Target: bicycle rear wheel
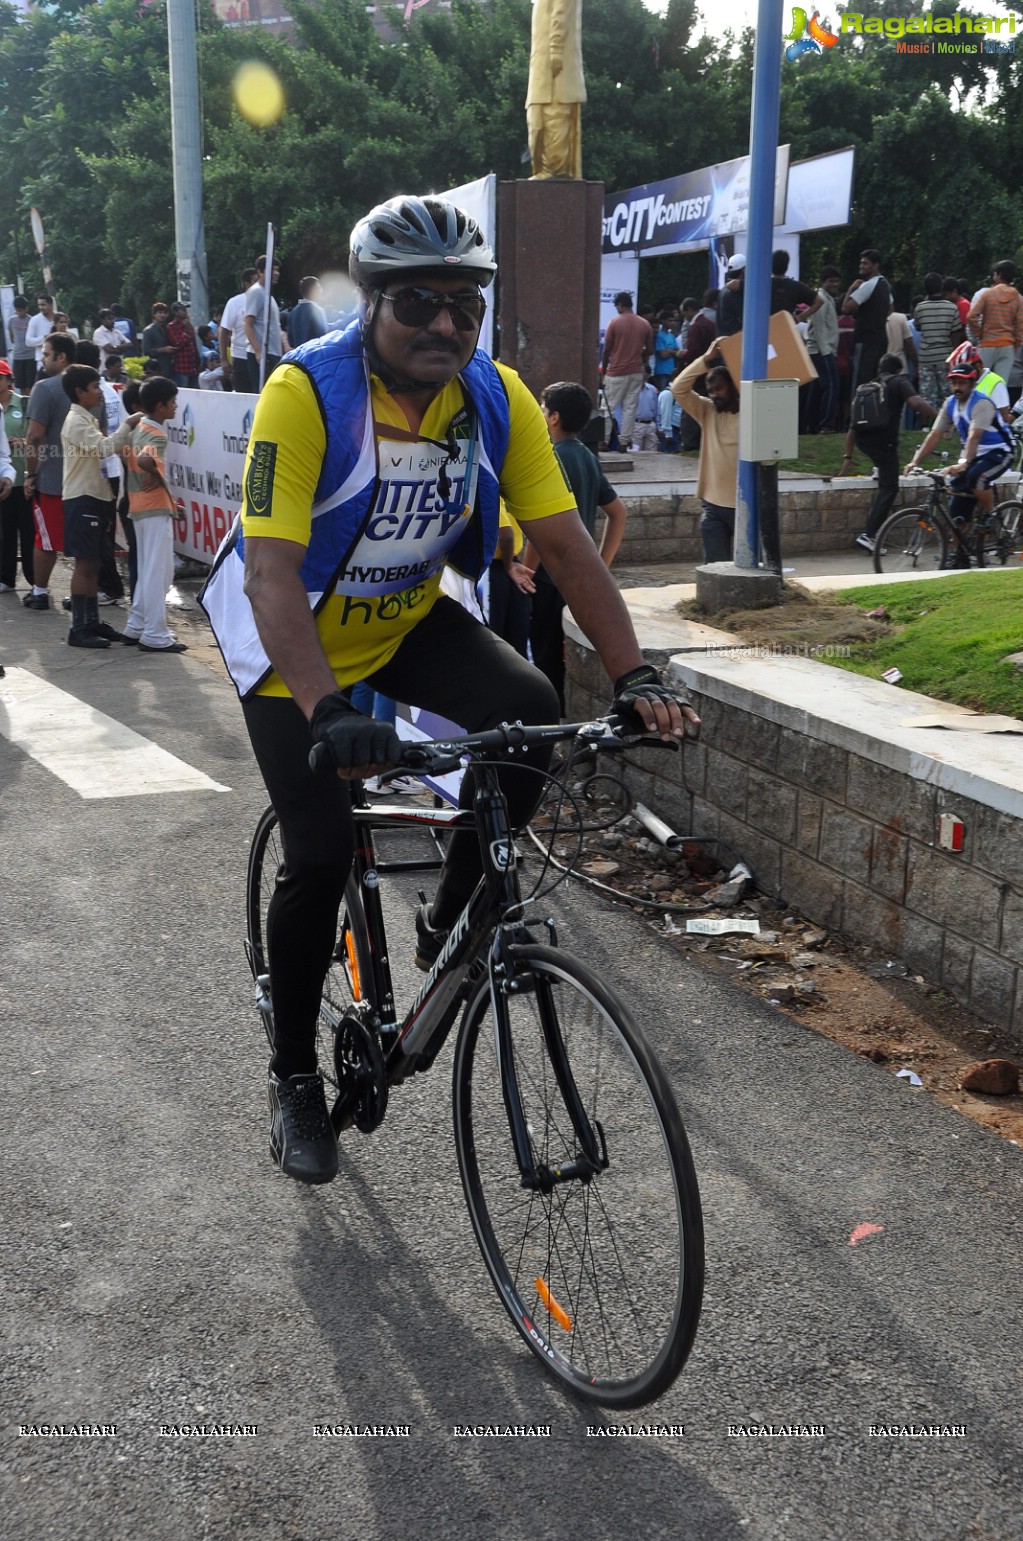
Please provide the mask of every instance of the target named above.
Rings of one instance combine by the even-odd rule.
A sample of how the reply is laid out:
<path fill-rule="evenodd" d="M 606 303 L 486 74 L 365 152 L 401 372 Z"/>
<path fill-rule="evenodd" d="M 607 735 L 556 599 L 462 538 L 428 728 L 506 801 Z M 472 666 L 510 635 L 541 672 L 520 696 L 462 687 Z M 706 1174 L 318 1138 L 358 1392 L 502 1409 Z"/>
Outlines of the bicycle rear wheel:
<path fill-rule="evenodd" d="M 364 1018 L 370 1010 L 371 973 L 369 936 L 357 882 L 352 874 L 348 881 L 339 918 L 338 936 L 323 989 L 317 1031 L 317 1057 L 325 1082 L 338 1094 L 338 1074 L 335 1055 L 337 1027 L 351 1011 Z M 284 849 L 276 813 L 270 806 L 261 817 L 250 848 L 246 895 L 248 954 L 254 978 L 269 973 L 266 920 L 279 869 L 284 863 Z"/>
<path fill-rule="evenodd" d="M 891 573 L 917 571 L 927 572 L 939 569 L 945 561 L 948 545 L 948 538 L 942 525 L 926 505 L 897 511 L 886 520 L 876 535 L 873 556 L 874 570 L 879 573 Z"/>
<path fill-rule="evenodd" d="M 583 1106 L 606 1153 L 607 1165 L 588 1180 L 559 1181 L 546 1192 L 524 1188 L 514 1152 L 494 1031 L 490 979 L 484 979 L 466 1007 L 454 1058 L 454 1124 L 459 1165 L 473 1228 L 500 1299 L 522 1337 L 548 1370 L 577 1395 L 609 1407 L 639 1407 L 661 1395 L 678 1374 L 692 1346 L 699 1316 L 703 1281 L 703 1229 L 697 1183 L 678 1108 L 663 1072 L 623 1006 L 587 967 L 551 947 L 515 947 L 520 989 L 504 996 L 510 1016 L 513 1066 L 535 1162 L 556 1172 L 579 1159 L 580 1148 L 547 1046 L 559 1033 Z"/>

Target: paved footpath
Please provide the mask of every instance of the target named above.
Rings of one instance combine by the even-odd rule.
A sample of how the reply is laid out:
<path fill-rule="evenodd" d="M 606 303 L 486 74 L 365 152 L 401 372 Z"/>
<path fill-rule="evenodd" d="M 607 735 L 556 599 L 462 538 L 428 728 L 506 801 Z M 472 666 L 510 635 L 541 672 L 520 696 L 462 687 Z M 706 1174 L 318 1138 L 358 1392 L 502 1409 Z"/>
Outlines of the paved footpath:
<path fill-rule="evenodd" d="M 395 1096 L 387 1123 L 373 1138 L 346 1137 L 337 1184 L 306 1191 L 275 1174 L 266 1156 L 265 1061 L 242 949 L 244 872 L 249 834 L 263 801 L 232 690 L 196 659 L 69 651 L 62 613 L 31 614 L 0 596 L 3 958 L 0 999 L 6 1056 L 3 1181 L 0 1502 L 8 1541 L 334 1541 L 338 1538 L 651 1537 L 770 1541 L 1013 1541 L 1020 1535 L 1020 1152 L 773 1010 L 697 972 L 631 914 L 578 894 L 559 904 L 564 944 L 608 970 L 666 1061 L 690 1131 L 706 1207 L 708 1271 L 704 1317 L 690 1365 L 656 1409 L 613 1419 L 575 1405 L 548 1382 L 508 1325 L 476 1251 L 461 1198 L 450 1128 L 449 1057 Z M 407 1438 L 316 1438 L 321 1423 L 409 1425 Z M 456 1425 L 550 1425 L 550 1438 L 456 1437 Z M 160 1428 L 215 1423 L 255 1427 L 257 1433 L 183 1439 Z M 74 1438 L 21 1433 L 23 1427 L 113 1424 L 117 1433 Z M 595 1433 L 655 1419 L 686 1431 L 666 1437 Z M 823 1436 L 751 1435 L 750 1428 L 823 1425 Z M 908 1435 L 931 1425 L 963 1432 Z"/>

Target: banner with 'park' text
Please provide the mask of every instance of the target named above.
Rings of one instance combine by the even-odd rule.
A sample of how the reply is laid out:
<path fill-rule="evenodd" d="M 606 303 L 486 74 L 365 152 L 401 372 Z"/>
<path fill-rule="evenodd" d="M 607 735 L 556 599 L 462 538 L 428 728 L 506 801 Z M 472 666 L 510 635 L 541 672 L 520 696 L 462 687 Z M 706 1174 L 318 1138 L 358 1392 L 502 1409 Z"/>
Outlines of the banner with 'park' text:
<path fill-rule="evenodd" d="M 180 510 L 175 522 L 175 551 L 180 555 L 211 566 L 217 550 L 240 509 L 245 456 L 257 397 L 249 394 L 179 389 L 177 417 L 166 425 L 168 433 L 166 460 L 167 479 Z"/>

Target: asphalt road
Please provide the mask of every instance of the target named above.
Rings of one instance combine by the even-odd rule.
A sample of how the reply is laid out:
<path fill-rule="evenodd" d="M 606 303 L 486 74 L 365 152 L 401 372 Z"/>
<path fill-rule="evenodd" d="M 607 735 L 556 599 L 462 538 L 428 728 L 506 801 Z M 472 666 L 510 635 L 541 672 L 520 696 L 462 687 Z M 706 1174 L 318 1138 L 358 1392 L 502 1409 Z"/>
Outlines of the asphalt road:
<path fill-rule="evenodd" d="M 242 899 L 248 838 L 264 800 L 232 691 L 197 660 L 69 651 L 62 613 L 32 614 L 0 595 L 0 746 L 5 1077 L 0 1385 L 0 1527 L 9 1541 L 326 1541 L 333 1538 L 658 1537 L 769 1541 L 1016 1541 L 1021 1527 L 1019 1228 L 1023 1187 L 1019 1152 L 866 1062 L 691 967 L 631 914 L 579 894 L 558 905 L 564 945 L 607 971 L 665 1060 L 690 1133 L 706 1211 L 708 1270 L 703 1321 L 689 1365 L 656 1409 L 611 1418 L 573 1403 L 548 1381 L 508 1324 L 477 1253 L 461 1196 L 450 1126 L 450 1055 L 395 1095 L 387 1122 L 374 1137 L 346 1136 L 338 1182 L 309 1191 L 277 1175 L 266 1156 L 265 1053 L 244 959 Z M 12 664 L 92 705 L 230 789 L 85 799 L 8 739 L 11 699 L 27 684 Z M 408 1424 L 408 1438 L 317 1439 L 320 1423 Z M 455 1425 L 550 1424 L 550 1439 L 456 1438 Z M 205 1439 L 160 1435 L 161 1425 L 255 1424 L 256 1435 Z M 21 1425 L 115 1424 L 116 1434 L 81 1439 L 19 1433 Z M 587 1431 L 653 1420 L 685 1426 L 676 1437 L 601 1437 Z M 824 1425 L 824 1437 L 754 1437 L 729 1432 L 734 1425 Z M 914 1437 L 871 1434 L 874 1427 L 965 1426 L 965 1435 Z M 862 1222 L 884 1228 L 850 1244 Z"/>

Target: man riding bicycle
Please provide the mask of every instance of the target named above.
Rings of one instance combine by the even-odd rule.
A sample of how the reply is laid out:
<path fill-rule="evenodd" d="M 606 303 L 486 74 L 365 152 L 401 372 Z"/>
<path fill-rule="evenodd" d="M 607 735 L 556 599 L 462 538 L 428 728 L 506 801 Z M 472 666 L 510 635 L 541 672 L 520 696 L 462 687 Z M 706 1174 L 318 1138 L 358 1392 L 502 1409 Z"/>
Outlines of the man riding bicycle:
<path fill-rule="evenodd" d="M 959 433 L 964 449 L 959 461 L 949 469 L 950 485 L 955 493 L 948 509 L 961 535 L 968 531 L 975 507 L 982 517 L 991 514 L 994 508 L 993 482 L 1008 468 L 1013 454 L 1012 434 L 1004 422 L 1001 409 L 1008 406 L 1007 388 L 1001 377 L 986 369 L 980 354 L 972 343 L 962 343 L 949 357 L 947 378 L 952 390 L 932 428 L 904 470 L 907 476 L 917 469 L 920 461 L 935 448 L 942 437 L 953 428 Z M 960 551 L 956 563 L 969 563 Z"/>
<path fill-rule="evenodd" d="M 523 526 L 614 683 L 614 703 L 665 739 L 680 737 L 695 715 L 643 660 L 626 608 L 581 521 L 557 464 L 540 408 L 515 373 L 476 349 L 495 257 L 474 220 L 445 199 L 396 197 L 359 220 L 350 238 L 350 274 L 360 294 L 360 315 L 349 327 L 302 345 L 270 377 L 258 403 L 247 453 L 242 513 L 220 552 L 201 599 L 240 695 L 253 750 L 281 825 L 285 858 L 266 919 L 275 1036 L 269 1076 L 272 1157 L 285 1173 L 304 1182 L 329 1182 L 337 1173 L 337 1149 L 316 1064 L 315 1037 L 321 991 L 336 940 L 338 913 L 355 846 L 347 782 L 391 769 L 401 750 L 393 726 L 356 713 L 345 693 L 361 679 L 383 694 L 447 717 L 472 733 L 512 719 L 534 724 L 558 719 L 558 700 L 546 677 L 439 589 L 444 563 L 477 578 L 497 547 L 499 499 Z M 476 830 L 454 834 L 432 904 L 417 914 L 417 962 L 430 967 L 482 872 Z M 501 773 L 514 827 L 525 824 L 539 800 L 546 761 L 535 756 Z M 326 744 L 338 774 L 318 777 L 307 763 L 313 743 Z M 472 806 L 468 775 L 460 792 L 462 807 Z"/>

